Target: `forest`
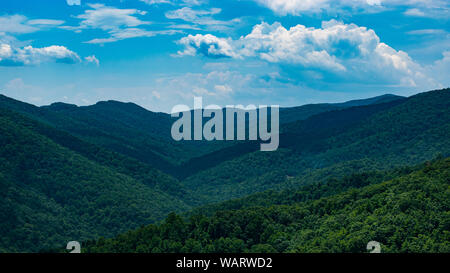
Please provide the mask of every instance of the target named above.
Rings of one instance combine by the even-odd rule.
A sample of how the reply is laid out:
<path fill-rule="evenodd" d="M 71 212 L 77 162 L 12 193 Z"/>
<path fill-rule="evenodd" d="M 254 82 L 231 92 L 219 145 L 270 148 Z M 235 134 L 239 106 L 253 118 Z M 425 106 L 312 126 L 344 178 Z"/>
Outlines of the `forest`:
<path fill-rule="evenodd" d="M 407 98 L 390 95 L 338 104 L 317 104 L 280 109 L 280 149 L 274 152 L 259 152 L 259 142 L 249 141 L 223 142 L 175 142 L 170 135 L 170 128 L 174 120 L 169 114 L 151 112 L 135 104 L 107 101 L 84 107 L 61 103 L 38 107 L 0 95 L 0 252 L 34 252 L 63 251 L 67 241 L 81 241 L 84 252 L 364 252 L 368 240 L 380 241 L 385 252 L 449 252 L 449 214 L 450 88 L 417 94 Z"/>
<path fill-rule="evenodd" d="M 450 249 L 450 202 L 448 198 L 450 193 L 450 158 L 435 160 L 409 170 L 397 170 L 391 173 L 377 174 L 364 174 L 347 177 L 340 181 L 330 181 L 325 186 L 303 187 L 291 192 L 288 199 L 279 199 L 286 194 L 276 195 L 266 194 L 263 199 L 250 197 L 236 204 L 232 210 L 233 201 L 223 205 L 217 205 L 212 208 L 205 208 L 211 216 L 199 211 L 187 217 L 172 213 L 160 224 L 146 226 L 120 235 L 111 239 L 101 238 L 95 241 L 86 241 L 83 250 L 88 253 L 124 253 L 128 252 L 151 253 L 299 253 L 317 252 L 336 253 L 348 252 L 353 253 L 366 252 L 365 246 L 370 241 L 374 240 L 381 243 L 383 252 L 387 253 L 408 252 L 437 252 L 448 253 Z M 382 182 L 376 181 L 382 177 L 394 177 Z M 265 205 L 255 200 L 263 200 Z"/>

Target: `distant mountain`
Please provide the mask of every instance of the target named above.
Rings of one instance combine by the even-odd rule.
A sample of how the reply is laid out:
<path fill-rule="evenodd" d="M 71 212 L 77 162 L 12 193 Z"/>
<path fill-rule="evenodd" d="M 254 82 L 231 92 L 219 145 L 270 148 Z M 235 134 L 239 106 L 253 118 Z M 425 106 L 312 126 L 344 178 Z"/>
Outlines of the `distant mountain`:
<path fill-rule="evenodd" d="M 356 170 L 382 169 L 419 163 L 433 158 L 439 154 L 446 156 L 450 155 L 450 89 L 445 89 L 420 94 L 412 97 L 381 104 L 355 107 L 318 114 L 305 120 L 284 125 L 280 139 L 281 149 L 275 152 L 267 153 L 258 151 L 241 154 L 237 152 L 234 157 L 225 154 L 226 160 L 220 161 L 220 151 L 214 153 L 214 158 L 204 156 L 206 165 L 216 162 L 212 167 L 193 174 L 182 181 L 183 185 L 212 202 L 222 201 L 269 189 L 281 189 L 299 185 L 324 181 L 330 177 L 341 177 L 347 173 L 352 173 Z M 196 161 L 196 166 L 202 166 L 201 161 Z M 235 151 L 245 151 L 246 148 L 242 147 Z"/>
<path fill-rule="evenodd" d="M 149 164 L 161 170 L 168 171 L 174 166 L 171 162 L 178 150 L 182 155 L 182 149 L 175 143 L 169 143 L 168 137 L 161 137 L 162 133 L 170 132 L 170 116 L 150 112 L 134 104 L 129 104 L 114 102 L 104 102 L 88 107 L 79 107 L 67 104 L 57 103 L 47 107 L 39 107 L 15 101 L 5 97 L 0 97 L 0 106 L 13 110 L 72 134 L 88 142 L 107 148 Z"/>
<path fill-rule="evenodd" d="M 85 242 L 82 250 L 87 253 L 121 253 L 125 252 L 158 253 L 267 253 L 275 252 L 294 253 L 316 252 L 337 253 L 347 252 L 356 253 L 367 253 L 366 245 L 371 241 L 379 242 L 383 253 L 401 253 L 420 252 L 448 253 L 450 249 L 448 234 L 449 225 L 448 212 L 450 208 L 448 191 L 450 172 L 450 158 L 435 161 L 410 170 L 388 172 L 381 175 L 394 177 L 383 182 L 374 174 L 350 176 L 340 181 L 336 180 L 325 185 L 317 185 L 313 187 L 304 187 L 277 195 L 266 195 L 261 201 L 268 203 L 283 202 L 283 205 L 263 206 L 252 204 L 252 198 L 236 202 L 247 206 L 230 209 L 230 203 L 214 205 L 215 212 L 209 216 L 196 212 L 188 219 L 172 214 L 161 224 L 148 226 L 126 233 L 114 238 Z"/>
<path fill-rule="evenodd" d="M 28 104 L 0 95 L 0 106 L 23 114 L 29 117 L 51 125 L 58 129 L 66 131 L 84 140 L 136 159 L 177 177 L 183 178 L 191 173 L 190 168 L 195 158 L 233 146 L 227 142 L 185 142 L 181 143 L 173 141 L 170 134 L 171 126 L 175 120 L 168 114 L 151 112 L 135 104 L 112 101 L 99 102 L 95 105 L 80 107 L 71 104 L 55 103 L 49 106 L 38 107 Z M 388 100 L 393 100 L 402 98 L 391 95 L 384 96 L 362 100 L 336 104 L 320 104 L 281 109 L 280 119 L 281 123 L 306 119 L 310 116 L 319 113 L 359 105 L 374 104 Z"/>
<path fill-rule="evenodd" d="M 280 108 L 280 121 L 283 125 L 283 123 L 290 123 L 295 121 L 304 120 L 314 115 L 319 114 L 325 112 L 343 109 L 351 107 L 385 103 L 403 99 L 405 98 L 403 97 L 390 94 L 385 95 L 379 96 L 371 98 L 358 100 L 354 100 L 342 103 L 334 103 L 312 104 L 305 105 L 296 107 L 286 108 Z"/>

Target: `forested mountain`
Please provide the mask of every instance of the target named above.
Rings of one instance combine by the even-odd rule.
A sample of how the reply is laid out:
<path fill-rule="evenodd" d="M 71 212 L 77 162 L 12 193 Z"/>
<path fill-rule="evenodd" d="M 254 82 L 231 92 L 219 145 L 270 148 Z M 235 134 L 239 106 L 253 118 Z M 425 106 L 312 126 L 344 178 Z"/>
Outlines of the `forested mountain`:
<path fill-rule="evenodd" d="M 425 164 L 419 168 L 396 170 L 392 172 L 363 174 L 351 176 L 339 181 L 331 181 L 326 185 L 311 187 L 303 187 L 297 190 L 276 195 L 266 194 L 263 199 L 250 197 L 245 199 L 214 206 L 212 217 L 197 213 L 186 219 L 175 214 L 169 215 L 165 221 L 157 225 L 151 225 L 123 234 L 112 239 L 103 239 L 86 242 L 83 246 L 84 252 L 146 252 L 150 253 L 171 252 L 215 253 L 268 252 L 366 252 L 367 243 L 374 240 L 382 243 L 382 252 L 439 252 L 448 253 L 450 249 L 450 203 L 449 199 L 450 159 L 446 158 Z M 395 177 L 384 182 L 377 182 L 381 177 Z M 234 202 L 237 209 L 229 210 Z M 264 201 L 264 207 L 259 202 L 254 200 Z M 272 205 L 281 203 L 285 205 Z"/>
<path fill-rule="evenodd" d="M 321 113 L 326 112 L 343 109 L 351 107 L 362 106 L 376 104 L 386 103 L 394 101 L 403 99 L 403 97 L 389 94 L 379 96 L 367 99 L 357 100 L 350 101 L 342 103 L 336 103 L 310 104 L 296 107 L 286 108 L 280 108 L 280 123 L 284 124 L 306 119 L 310 117 Z"/>
<path fill-rule="evenodd" d="M 0 106 L 22 113 L 29 117 L 46 123 L 54 127 L 72 134 L 82 139 L 149 164 L 161 170 L 168 171 L 172 168 L 173 159 L 176 154 L 185 154 L 178 144 L 170 140 L 169 136 L 171 123 L 169 115 L 153 113 L 133 104 L 122 103 L 111 101 L 98 103 L 92 106 L 82 107 L 60 103 L 45 107 L 38 107 L 10 99 L 6 97 L 0 97 Z"/>
<path fill-rule="evenodd" d="M 133 158 L 156 168 L 177 177 L 183 178 L 192 173 L 192 165 L 196 158 L 204 156 L 208 157 L 218 151 L 229 148 L 232 144 L 225 142 L 189 142 L 179 143 L 172 140 L 170 133 L 170 128 L 175 120 L 169 114 L 152 112 L 132 103 L 125 103 L 114 101 L 104 101 L 91 106 L 79 107 L 75 105 L 60 103 L 55 103 L 49 106 L 39 107 L 25 103 L 0 95 L 0 106 L 23 114 L 31 118 L 48 124 L 56 128 L 67 132 L 84 140 Z M 317 104 L 281 109 L 280 123 L 287 123 L 292 121 L 303 120 L 315 114 L 358 105 L 376 104 L 401 99 L 401 97 L 386 95 L 368 99 L 335 104 Z M 249 150 L 240 150 L 240 154 Z M 230 150 L 237 150 L 231 146 Z"/>
<path fill-rule="evenodd" d="M 305 120 L 285 125 L 282 129 L 283 133 L 280 137 L 280 150 L 271 153 L 253 152 L 222 162 L 216 159 L 219 163 L 211 168 L 198 172 L 181 182 L 196 193 L 214 202 L 240 197 L 267 189 L 280 189 L 323 181 L 331 177 L 339 178 L 346 174 L 361 170 L 383 169 L 415 164 L 431 159 L 440 154 L 448 156 L 450 152 L 450 90 L 446 89 L 419 94 L 404 100 L 395 101 L 384 104 L 355 107 L 315 115 Z M 212 162 L 211 157 L 206 160 Z"/>
<path fill-rule="evenodd" d="M 173 119 L 167 114 L 150 112 L 134 104 L 110 101 L 84 107 L 60 103 L 38 108 L 0 95 L 0 196 L 0 252 L 27 252 L 58 247 L 70 240 L 84 241 L 101 237 L 111 237 L 125 231 L 162 220 L 171 212 L 211 215 L 218 210 L 247 210 L 251 207 L 261 206 L 305 204 L 321 198 L 331 198 L 351 188 L 360 188 L 398 177 L 404 177 L 419 169 L 409 167 L 440 156 L 450 157 L 450 89 L 445 89 L 420 94 L 409 98 L 388 95 L 370 99 L 338 104 L 321 104 L 281 109 L 281 122 L 280 149 L 275 152 L 259 152 L 259 142 L 174 142 L 169 135 Z M 241 251 L 255 251 L 251 243 L 246 242 Z M 285 251 L 310 250 L 301 248 L 286 248 Z M 169 251 L 159 245 L 155 250 Z M 231 201 L 214 205 L 210 203 Z M 267 210 L 261 208 L 262 215 Z"/>
<path fill-rule="evenodd" d="M 288 148 L 297 152 L 293 157 L 298 157 L 300 153 L 309 150 L 316 150 L 321 143 L 328 137 L 334 136 L 361 122 L 366 118 L 374 114 L 403 103 L 405 99 L 395 97 L 396 99 L 386 103 L 372 104 L 367 103 L 367 106 L 361 107 L 348 107 L 340 110 L 328 111 L 294 122 L 281 125 L 280 148 Z M 260 150 L 260 145 L 259 141 L 247 141 L 198 157 L 190 159 L 182 165 L 183 169 L 183 178 L 193 175 L 203 170 L 207 170 L 224 162 L 239 158 L 243 156 Z M 336 107 L 340 103 L 335 105 L 325 105 L 328 107 Z M 317 105 L 318 109 L 324 110 L 321 105 Z M 349 101 L 348 105 L 352 105 L 357 103 Z M 272 153 L 271 158 L 276 160 Z M 347 105 L 346 103 L 341 105 Z"/>
<path fill-rule="evenodd" d="M 64 242 L 76 238 L 83 240 L 100 236 L 110 236 L 160 219 L 172 211 L 186 210 L 189 206 L 179 198 L 183 193 L 182 188 L 177 186 L 176 180 L 154 169 L 119 155 L 82 142 L 69 135 L 5 109 L 0 108 L 0 196 L 0 252 L 31 251 L 54 247 Z"/>

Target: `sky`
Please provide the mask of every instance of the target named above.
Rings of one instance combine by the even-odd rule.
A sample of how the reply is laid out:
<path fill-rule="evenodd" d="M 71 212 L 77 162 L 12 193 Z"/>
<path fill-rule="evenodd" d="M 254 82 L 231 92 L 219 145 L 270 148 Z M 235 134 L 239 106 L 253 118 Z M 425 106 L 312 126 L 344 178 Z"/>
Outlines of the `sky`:
<path fill-rule="evenodd" d="M 222 106 L 241 104 L 295 106 L 311 103 L 336 102 L 371 97 L 388 93 L 407 96 L 421 92 L 450 87 L 450 2 L 445 0 L 173 0 L 16 0 L 0 2 L 0 93 L 36 105 L 45 105 L 57 102 L 90 105 L 103 100 L 116 100 L 135 103 L 153 111 L 169 112 L 177 104 L 193 105 L 193 97 L 202 96 L 204 105 L 215 104 Z"/>

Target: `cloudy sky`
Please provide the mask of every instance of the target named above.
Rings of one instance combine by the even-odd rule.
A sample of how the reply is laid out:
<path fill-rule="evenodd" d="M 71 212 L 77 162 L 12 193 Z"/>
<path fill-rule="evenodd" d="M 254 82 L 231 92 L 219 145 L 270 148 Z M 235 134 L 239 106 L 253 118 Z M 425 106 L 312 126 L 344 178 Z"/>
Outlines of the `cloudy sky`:
<path fill-rule="evenodd" d="M 445 0 L 180 0 L 16 0 L 0 2 L 0 93 L 38 105 L 43 105 L 58 101 L 87 106 L 101 100 L 132 101 L 151 110 L 168 112 L 175 104 L 184 103 L 192 106 L 194 96 L 202 96 L 205 102 L 224 106 L 231 104 L 274 104 L 289 106 L 320 102 L 335 102 L 390 93 L 405 95 L 450 86 L 450 2 Z"/>

